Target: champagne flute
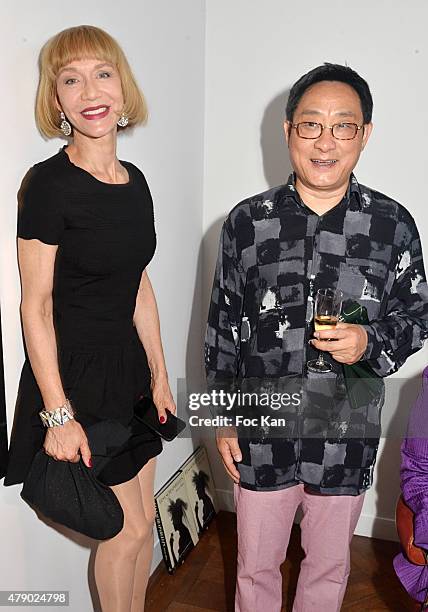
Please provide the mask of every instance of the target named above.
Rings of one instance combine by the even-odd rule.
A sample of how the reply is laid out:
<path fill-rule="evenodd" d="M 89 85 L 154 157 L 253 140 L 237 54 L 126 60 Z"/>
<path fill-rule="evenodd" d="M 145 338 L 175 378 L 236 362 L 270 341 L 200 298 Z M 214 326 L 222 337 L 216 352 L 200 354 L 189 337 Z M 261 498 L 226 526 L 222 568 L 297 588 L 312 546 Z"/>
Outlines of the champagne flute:
<path fill-rule="evenodd" d="M 342 304 L 343 294 L 340 290 L 328 289 L 318 289 L 315 300 L 314 321 L 315 331 L 319 331 L 329 329 L 335 329 L 338 322 Z M 332 367 L 331 363 L 325 361 L 324 356 L 322 351 L 320 351 L 317 360 L 311 360 L 306 363 L 309 371 L 317 373 L 327 373 L 331 371 Z"/>

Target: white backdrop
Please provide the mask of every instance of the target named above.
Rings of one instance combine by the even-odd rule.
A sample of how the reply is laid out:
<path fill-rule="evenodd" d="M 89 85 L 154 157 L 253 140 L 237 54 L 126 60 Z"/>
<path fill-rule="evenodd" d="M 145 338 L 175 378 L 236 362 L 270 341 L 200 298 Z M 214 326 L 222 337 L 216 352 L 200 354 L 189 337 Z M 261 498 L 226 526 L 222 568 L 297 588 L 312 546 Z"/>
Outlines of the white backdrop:
<path fill-rule="evenodd" d="M 100 26 L 112 34 L 123 46 L 148 101 L 150 115 L 147 127 L 139 128 L 132 135 L 119 138 L 119 157 L 135 162 L 144 171 L 154 197 L 158 247 L 149 271 L 158 300 L 166 357 L 172 386 L 191 368 L 198 368 L 201 323 L 200 314 L 199 252 L 202 220 L 205 4 L 203 0 L 182 0 L 178 3 L 165 0 L 133 0 L 125 3 L 105 2 L 100 5 L 81 0 L 66 4 L 47 0 L 36 5 L 29 0 L 18 2 L 3 0 L 0 6 L 0 44 L 2 60 L 2 81 L 0 102 L 2 121 L 1 173 L 0 278 L 8 416 L 11 427 L 18 380 L 23 358 L 18 311 L 19 303 L 19 281 L 16 260 L 15 232 L 16 224 L 16 194 L 23 176 L 32 164 L 55 153 L 62 144 L 61 140 L 45 142 L 35 129 L 33 109 L 38 74 L 37 63 L 38 52 L 46 40 L 61 29 L 84 23 Z M 42 523 L 19 497 L 20 485 L 6 488 L 0 482 L 0 589 L 70 589 L 72 612 L 92 610 L 87 583 L 87 561 L 91 550 L 64 537 Z M 156 487 L 160 486 L 192 451 L 191 441 L 187 439 L 169 444 L 158 461 Z M 159 562 L 161 552 L 155 547 L 155 562 Z"/>
<path fill-rule="evenodd" d="M 428 6 L 424 0 L 415 0 L 405 5 L 399 0 L 364 0 L 351 4 L 337 0 L 294 2 L 287 0 L 209 0 L 207 4 L 204 209 L 204 271 L 203 310 L 206 315 L 221 222 L 229 210 L 242 199 L 285 181 L 290 170 L 282 129 L 285 103 L 291 85 L 304 73 L 325 61 L 349 64 L 369 82 L 374 99 L 374 132 L 355 172 L 359 181 L 390 195 L 409 208 L 419 227 L 423 245 L 428 244 L 428 217 L 426 213 L 428 156 L 426 146 L 428 119 L 425 102 L 427 98 L 428 44 L 426 33 Z M 382 442 L 374 486 L 367 495 L 357 533 L 374 535 L 395 538 L 394 507 L 399 488 L 399 442 L 396 437 Z M 422 369 L 427 362 L 427 348 L 412 358 L 399 372 L 401 392 L 389 394 L 383 413 L 385 432 L 405 417 L 418 386 Z M 215 477 L 224 505 L 231 505 L 231 488 L 220 464 L 215 461 Z M 428 269 L 428 248 L 425 248 L 426 263 Z"/>

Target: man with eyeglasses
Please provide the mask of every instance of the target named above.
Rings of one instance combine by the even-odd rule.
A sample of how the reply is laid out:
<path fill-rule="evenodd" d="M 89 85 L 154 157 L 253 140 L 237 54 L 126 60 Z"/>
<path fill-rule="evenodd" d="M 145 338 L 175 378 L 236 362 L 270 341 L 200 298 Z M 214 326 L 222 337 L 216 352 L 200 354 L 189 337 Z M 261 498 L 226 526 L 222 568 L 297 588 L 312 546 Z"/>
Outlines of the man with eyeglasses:
<path fill-rule="evenodd" d="M 316 399 L 330 382 L 339 390 L 344 388 L 343 365 L 365 360 L 380 378 L 395 372 L 411 354 L 420 349 L 428 335 L 428 292 L 418 231 L 410 213 L 393 199 L 358 183 L 352 172 L 372 132 L 372 97 L 367 82 L 349 67 L 325 63 L 301 77 L 292 87 L 286 108 L 285 135 L 294 172 L 286 184 L 249 198 L 238 204 L 227 217 L 222 230 L 206 336 L 206 367 L 208 384 L 226 389 L 243 388 L 252 381 L 264 388 L 275 388 L 276 383 L 293 376 L 306 381 Z M 308 402 L 303 413 L 288 409 L 290 435 L 269 437 L 270 427 L 255 429 L 251 437 L 241 437 L 239 428 L 217 429 L 217 445 L 227 472 L 233 480 L 238 530 L 238 563 L 235 608 L 237 612 L 277 612 L 281 609 L 282 591 L 280 567 L 285 558 L 295 511 L 302 506 L 301 537 L 305 556 L 301 565 L 293 611 L 340 611 L 350 569 L 349 545 L 362 508 L 365 491 L 371 486 L 380 432 L 382 396 L 353 411 L 345 399 L 329 406 Z M 335 329 L 312 332 L 314 296 L 319 288 L 341 289 L 346 298 L 366 307 L 370 324 L 338 323 Z M 333 371 L 327 375 L 308 372 L 305 364 L 320 351 L 330 354 Z M 312 435 L 324 418 L 324 436 Z"/>

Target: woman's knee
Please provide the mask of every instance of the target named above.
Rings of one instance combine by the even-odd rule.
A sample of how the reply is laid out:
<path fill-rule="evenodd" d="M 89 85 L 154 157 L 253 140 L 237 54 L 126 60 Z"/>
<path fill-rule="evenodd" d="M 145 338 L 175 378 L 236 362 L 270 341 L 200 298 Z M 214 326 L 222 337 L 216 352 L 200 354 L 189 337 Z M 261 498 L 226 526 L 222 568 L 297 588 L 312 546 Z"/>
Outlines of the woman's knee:
<path fill-rule="evenodd" d="M 124 525 L 117 537 L 121 542 L 121 551 L 127 556 L 136 556 L 144 546 L 150 541 L 152 541 L 153 531 L 156 514 L 154 500 L 153 496 L 147 496 L 139 499 L 126 500 L 123 489 L 121 490 L 119 499 L 122 503 L 124 514 Z"/>
<path fill-rule="evenodd" d="M 121 533 L 123 538 L 127 543 L 127 548 L 131 550 L 132 552 L 137 554 L 140 550 L 148 541 L 152 539 L 155 516 L 150 514 L 148 517 L 146 514 L 141 514 L 137 520 L 129 521 L 125 521 L 124 527 Z"/>
<path fill-rule="evenodd" d="M 152 501 L 149 505 L 148 503 L 146 508 L 145 509 L 145 513 L 144 511 L 146 521 L 149 525 L 150 523 L 153 529 L 156 517 L 156 511 L 154 501 Z"/>
<path fill-rule="evenodd" d="M 139 521 L 138 525 L 135 525 L 129 530 L 128 537 L 133 540 L 137 549 L 141 548 L 152 536 L 154 523 L 147 520 L 145 516 L 142 516 L 140 521 Z"/>

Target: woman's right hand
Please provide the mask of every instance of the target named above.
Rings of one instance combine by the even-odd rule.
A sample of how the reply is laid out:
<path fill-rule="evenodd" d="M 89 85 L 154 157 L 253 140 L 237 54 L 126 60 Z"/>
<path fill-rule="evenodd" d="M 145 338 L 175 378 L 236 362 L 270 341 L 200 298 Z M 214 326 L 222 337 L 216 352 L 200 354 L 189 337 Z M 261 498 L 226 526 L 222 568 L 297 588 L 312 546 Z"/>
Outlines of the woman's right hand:
<path fill-rule="evenodd" d="M 73 462 L 77 463 L 80 459 L 79 450 L 86 467 L 92 467 L 91 456 L 91 451 L 89 447 L 87 437 L 80 423 L 74 419 L 68 421 L 63 425 L 56 426 L 48 428 L 46 434 L 43 447 L 45 452 L 56 460 Z"/>

